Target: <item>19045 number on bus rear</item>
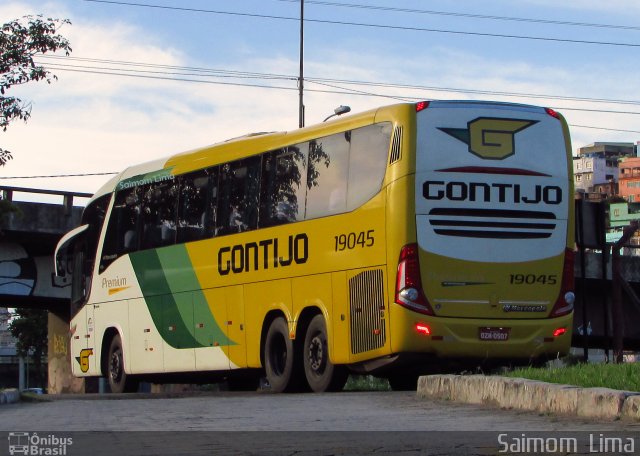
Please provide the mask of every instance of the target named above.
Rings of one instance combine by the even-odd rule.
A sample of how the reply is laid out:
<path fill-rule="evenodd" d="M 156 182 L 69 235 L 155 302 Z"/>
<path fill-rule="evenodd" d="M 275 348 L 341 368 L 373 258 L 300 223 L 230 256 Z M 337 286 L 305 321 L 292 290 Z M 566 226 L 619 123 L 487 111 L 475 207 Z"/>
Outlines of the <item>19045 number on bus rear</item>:
<path fill-rule="evenodd" d="M 517 285 L 533 285 L 537 284 L 548 285 L 557 285 L 557 275 L 553 274 L 543 274 L 539 275 L 533 274 L 510 274 L 510 284 Z"/>

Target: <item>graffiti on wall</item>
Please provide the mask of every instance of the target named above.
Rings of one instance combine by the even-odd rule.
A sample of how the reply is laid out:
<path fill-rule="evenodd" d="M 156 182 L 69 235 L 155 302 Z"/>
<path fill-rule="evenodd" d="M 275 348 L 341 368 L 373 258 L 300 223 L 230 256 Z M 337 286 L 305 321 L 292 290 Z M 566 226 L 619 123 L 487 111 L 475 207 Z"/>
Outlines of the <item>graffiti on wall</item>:
<path fill-rule="evenodd" d="M 24 246 L 15 242 L 0 242 L 0 295 L 5 295 L 27 297 L 45 297 L 66 298 L 70 297 L 70 290 L 52 286 L 53 256 L 31 256 Z"/>

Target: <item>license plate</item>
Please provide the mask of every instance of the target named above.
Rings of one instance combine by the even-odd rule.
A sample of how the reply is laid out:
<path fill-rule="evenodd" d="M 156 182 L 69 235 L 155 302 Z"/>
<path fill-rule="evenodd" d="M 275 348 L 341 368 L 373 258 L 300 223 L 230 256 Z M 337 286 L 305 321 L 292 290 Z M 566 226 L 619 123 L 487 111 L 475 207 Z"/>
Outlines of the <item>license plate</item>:
<path fill-rule="evenodd" d="M 509 339 L 510 328 L 501 328 L 483 327 L 479 329 L 479 339 L 483 341 L 505 341 Z"/>

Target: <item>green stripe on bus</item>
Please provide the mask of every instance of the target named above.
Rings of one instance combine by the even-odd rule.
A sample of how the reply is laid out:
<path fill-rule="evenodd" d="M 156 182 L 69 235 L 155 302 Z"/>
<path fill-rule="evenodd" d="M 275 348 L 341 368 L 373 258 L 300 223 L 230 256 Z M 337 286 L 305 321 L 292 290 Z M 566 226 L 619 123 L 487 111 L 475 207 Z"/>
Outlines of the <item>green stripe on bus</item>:
<path fill-rule="evenodd" d="M 237 345 L 228 338 L 224 330 L 219 327 L 212 313 L 193 268 L 187 249 L 184 245 L 177 245 L 157 250 L 157 254 L 168 284 L 175 297 L 187 294 L 192 298 L 192 307 L 189 315 L 182 314 L 183 320 L 188 321 L 192 318 L 194 323 L 190 325 L 192 335 L 202 346 L 225 345 Z M 186 310 L 185 308 L 179 306 L 179 309 Z"/>
<path fill-rule="evenodd" d="M 147 250 L 131 254 L 130 258 L 144 297 L 155 325 L 163 339 L 171 346 L 175 348 L 192 348 L 204 346 L 196 340 L 189 328 L 193 328 L 193 302 L 190 293 L 180 293 L 174 297 L 164 272 L 156 250 Z M 186 321 L 182 316 L 187 316 Z"/>

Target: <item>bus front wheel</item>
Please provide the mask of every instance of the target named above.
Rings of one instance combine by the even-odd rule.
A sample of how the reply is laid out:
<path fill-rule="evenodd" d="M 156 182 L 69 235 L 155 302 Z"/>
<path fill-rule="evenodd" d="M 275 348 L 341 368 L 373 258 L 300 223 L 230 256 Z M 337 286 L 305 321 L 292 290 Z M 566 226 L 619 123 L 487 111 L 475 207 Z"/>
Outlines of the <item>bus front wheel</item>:
<path fill-rule="evenodd" d="M 290 339 L 288 325 L 284 318 L 278 317 L 272 321 L 267 333 L 265 342 L 264 355 L 266 376 L 272 392 L 290 392 L 298 390 L 301 375 L 298 358 L 295 354 L 294 342 Z"/>
<path fill-rule="evenodd" d="M 121 338 L 119 334 L 116 334 L 111 341 L 107 362 L 107 375 L 110 388 L 112 393 L 118 393 L 133 392 L 137 391 L 137 382 L 124 371 L 124 358 Z"/>
<path fill-rule="evenodd" d="M 304 370 L 307 381 L 309 385 L 314 392 L 333 392 L 342 390 L 348 378 L 348 370 L 343 366 L 332 364 L 329 358 L 329 351 L 328 347 L 326 325 L 323 316 L 319 314 L 312 319 L 306 333 L 303 354 L 304 358 Z"/>

